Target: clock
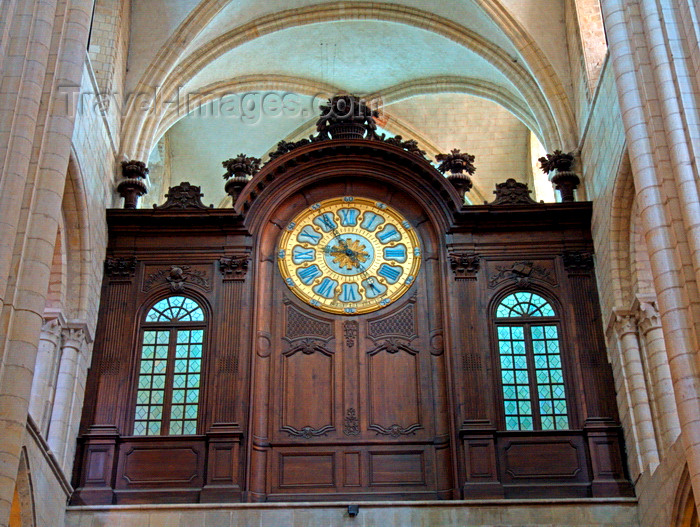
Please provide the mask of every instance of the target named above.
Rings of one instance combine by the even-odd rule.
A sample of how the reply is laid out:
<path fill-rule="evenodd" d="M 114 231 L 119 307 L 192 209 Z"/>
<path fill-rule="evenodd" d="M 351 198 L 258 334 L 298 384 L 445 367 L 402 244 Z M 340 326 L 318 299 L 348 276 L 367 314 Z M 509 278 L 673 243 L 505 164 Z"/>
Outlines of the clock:
<path fill-rule="evenodd" d="M 281 274 L 287 286 L 299 298 L 313 307 L 329 313 L 353 315 L 367 313 L 383 308 L 400 298 L 411 286 L 415 280 L 421 263 L 421 248 L 413 226 L 398 212 L 384 203 L 363 197 L 345 196 L 321 201 L 300 212 L 286 227 L 279 242 L 277 259 Z"/>

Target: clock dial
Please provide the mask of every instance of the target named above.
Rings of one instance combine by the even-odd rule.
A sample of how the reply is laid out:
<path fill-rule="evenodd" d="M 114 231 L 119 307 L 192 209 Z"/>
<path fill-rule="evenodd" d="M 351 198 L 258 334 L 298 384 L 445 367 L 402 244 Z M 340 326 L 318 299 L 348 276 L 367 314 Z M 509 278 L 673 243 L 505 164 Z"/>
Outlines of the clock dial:
<path fill-rule="evenodd" d="M 278 253 L 279 268 L 286 284 L 295 295 L 312 306 L 327 312 L 339 314 L 363 314 L 379 309 L 395 301 L 407 291 L 417 276 L 421 260 L 421 250 L 414 228 L 397 211 L 383 203 L 362 197 L 346 196 L 326 200 L 315 204 L 301 212 L 288 224 L 280 239 Z"/>

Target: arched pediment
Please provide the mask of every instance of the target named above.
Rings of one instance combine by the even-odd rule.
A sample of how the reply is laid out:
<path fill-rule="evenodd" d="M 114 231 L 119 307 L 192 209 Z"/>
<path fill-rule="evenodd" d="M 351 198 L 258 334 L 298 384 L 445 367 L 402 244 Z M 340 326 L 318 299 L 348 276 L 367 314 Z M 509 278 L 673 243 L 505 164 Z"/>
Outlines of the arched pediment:
<path fill-rule="evenodd" d="M 257 232 L 271 211 L 288 196 L 307 187 L 341 179 L 351 185 L 354 180 L 375 181 L 404 192 L 420 203 L 429 214 L 433 213 L 431 220 L 445 230 L 452 220 L 452 214 L 462 207 L 463 201 L 456 189 L 423 157 L 382 141 L 357 139 L 320 141 L 301 146 L 267 163 L 245 187 L 234 205 L 235 209 L 245 216 L 245 224 L 250 232 Z"/>

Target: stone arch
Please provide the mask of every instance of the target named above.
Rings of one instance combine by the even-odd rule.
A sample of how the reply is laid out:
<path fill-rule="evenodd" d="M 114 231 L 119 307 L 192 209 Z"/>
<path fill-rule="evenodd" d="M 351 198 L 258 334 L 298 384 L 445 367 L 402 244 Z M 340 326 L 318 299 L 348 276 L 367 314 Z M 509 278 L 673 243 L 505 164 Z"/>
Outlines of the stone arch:
<path fill-rule="evenodd" d="M 614 185 L 610 207 L 609 253 L 610 257 L 610 272 L 612 297 L 610 307 L 625 308 L 629 307 L 632 285 L 630 273 L 630 231 L 631 213 L 635 197 L 634 181 L 632 175 L 631 166 L 628 153 L 625 152 L 620 163 Z"/>
<path fill-rule="evenodd" d="M 686 464 L 681 475 L 674 500 L 672 521 L 670 525 L 673 527 L 696 527 L 700 526 L 700 522 L 696 505 L 690 477 L 687 465 Z"/>
<path fill-rule="evenodd" d="M 36 524 L 36 516 L 34 507 L 33 492 L 33 488 L 26 450 L 24 447 L 20 454 L 20 458 L 10 519 L 9 527 L 34 527 Z"/>
<path fill-rule="evenodd" d="M 90 277 L 90 267 L 92 260 L 87 200 L 82 174 L 77 157 L 73 151 L 70 156 L 62 204 L 62 216 L 60 225 L 63 229 L 63 234 L 66 269 L 65 274 L 67 295 L 64 306 L 66 318 L 77 320 L 86 320 L 89 312 L 93 309 L 90 305 L 89 291 Z M 93 307 L 96 313 L 97 306 Z"/>
<path fill-rule="evenodd" d="M 498 85 L 483 80 L 457 76 L 438 76 L 418 79 L 392 86 L 367 96 L 368 100 L 380 100 L 386 106 L 419 95 L 450 92 L 476 96 L 501 105 L 515 116 L 537 136 L 540 142 L 545 142 L 536 117 L 522 101 Z M 299 77 L 266 74 L 245 76 L 211 84 L 201 88 L 202 96 L 198 98 L 192 110 L 205 105 L 228 94 L 262 90 L 272 90 L 289 91 L 304 95 L 325 97 L 339 92 L 339 88 L 330 84 L 312 81 Z M 184 115 L 177 108 L 173 108 L 163 116 L 155 133 L 154 140 L 158 139 Z M 416 133 L 391 116 L 389 111 L 390 121 L 387 126 L 395 126 L 396 130 L 389 130 L 396 134 Z M 303 134 L 315 127 L 316 115 L 302 126 L 289 137 Z M 430 143 L 424 140 L 421 144 L 430 148 Z"/>
<path fill-rule="evenodd" d="M 520 64 L 507 53 L 461 25 L 417 9 L 380 4 L 372 7 L 372 19 L 409 25 L 436 33 L 478 54 L 502 72 L 529 103 L 538 119 L 547 147 L 569 147 L 576 141 L 573 112 L 560 80 L 537 44 L 498 1 L 479 1 L 524 56 L 526 65 Z M 232 30 L 185 56 L 185 47 L 206 25 L 221 7 L 220 2 L 202 2 L 174 33 L 138 83 L 137 91 L 144 92 L 151 86 L 162 86 L 162 100 L 171 100 L 179 86 L 187 83 L 195 74 L 224 53 L 253 39 L 276 31 L 301 25 L 341 20 L 366 19 L 364 4 L 353 2 L 341 2 L 325 5 L 323 9 L 313 6 L 266 15 Z M 127 156 L 143 158 L 151 150 L 163 113 L 133 111 L 131 107 L 124 125 L 123 148 Z"/>

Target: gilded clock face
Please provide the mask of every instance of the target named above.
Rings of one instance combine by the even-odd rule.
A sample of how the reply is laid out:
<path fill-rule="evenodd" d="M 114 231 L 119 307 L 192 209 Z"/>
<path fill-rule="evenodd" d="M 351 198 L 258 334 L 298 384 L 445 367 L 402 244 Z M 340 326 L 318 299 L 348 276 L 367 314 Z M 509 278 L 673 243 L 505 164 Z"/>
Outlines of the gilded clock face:
<path fill-rule="evenodd" d="M 421 250 L 414 228 L 397 211 L 383 203 L 362 197 L 346 196 L 322 201 L 300 212 L 287 226 L 279 241 L 278 262 L 280 271 L 287 285 L 295 295 L 312 306 L 327 312 L 339 314 L 361 314 L 377 310 L 394 302 L 408 290 L 416 278 L 421 263 Z"/>

